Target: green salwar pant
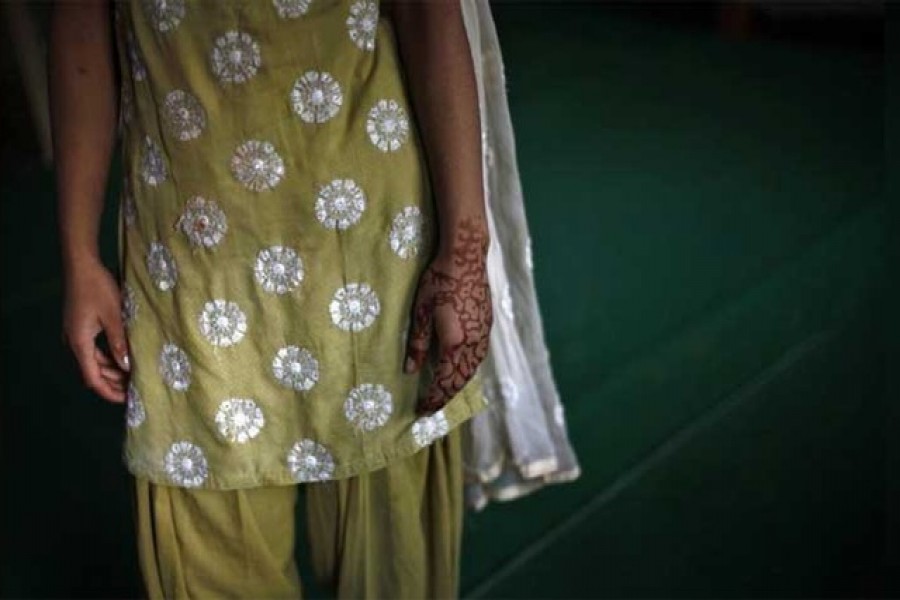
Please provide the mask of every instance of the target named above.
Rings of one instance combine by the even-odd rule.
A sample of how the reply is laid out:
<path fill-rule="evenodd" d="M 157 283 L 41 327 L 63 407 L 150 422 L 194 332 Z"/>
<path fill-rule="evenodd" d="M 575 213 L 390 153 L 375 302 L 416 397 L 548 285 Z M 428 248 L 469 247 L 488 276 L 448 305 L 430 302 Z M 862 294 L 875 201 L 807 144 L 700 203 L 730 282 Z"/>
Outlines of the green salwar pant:
<path fill-rule="evenodd" d="M 375 471 L 344 479 L 305 483 L 308 550 L 316 579 L 340 598 L 393 599 L 457 598 L 464 508 L 462 457 L 460 426 L 427 447 Z M 295 520 L 298 485 L 290 485 L 219 491 L 182 488 L 155 484 L 136 476 L 134 480 L 134 511 L 140 567 L 148 598 L 303 598 L 303 590 L 295 558 Z"/>

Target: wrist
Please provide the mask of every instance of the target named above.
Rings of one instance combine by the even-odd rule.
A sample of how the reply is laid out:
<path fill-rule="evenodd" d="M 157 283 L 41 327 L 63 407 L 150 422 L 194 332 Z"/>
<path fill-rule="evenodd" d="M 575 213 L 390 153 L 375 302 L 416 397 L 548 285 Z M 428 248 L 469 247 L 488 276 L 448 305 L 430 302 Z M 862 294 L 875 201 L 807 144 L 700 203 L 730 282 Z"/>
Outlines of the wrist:
<path fill-rule="evenodd" d="M 486 259 L 490 241 L 489 232 L 486 221 L 482 215 L 465 217 L 448 223 L 443 223 L 440 228 L 437 256 L 445 258 L 449 258 L 462 255 L 472 258 Z"/>

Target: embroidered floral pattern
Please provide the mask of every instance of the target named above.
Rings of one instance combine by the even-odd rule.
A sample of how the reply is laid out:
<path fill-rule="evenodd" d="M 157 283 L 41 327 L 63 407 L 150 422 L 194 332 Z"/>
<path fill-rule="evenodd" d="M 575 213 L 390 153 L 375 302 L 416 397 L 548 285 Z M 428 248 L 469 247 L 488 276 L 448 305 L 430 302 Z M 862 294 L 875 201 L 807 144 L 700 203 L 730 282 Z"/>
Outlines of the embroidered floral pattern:
<path fill-rule="evenodd" d="M 226 216 L 218 205 L 216 201 L 198 196 L 193 196 L 186 204 L 182 214 L 176 224 L 185 235 L 193 246 L 208 248 L 212 248 L 220 243 L 228 229 Z"/>
<path fill-rule="evenodd" d="M 331 478 L 334 468 L 334 460 L 328 449 L 323 445 L 309 438 L 303 438 L 294 444 L 290 450 L 287 457 L 288 468 L 295 481 L 300 482 L 325 480 Z"/>
<path fill-rule="evenodd" d="M 563 407 L 561 403 L 557 402 L 554 407 L 554 421 L 560 428 L 564 428 L 566 422 Z"/>
<path fill-rule="evenodd" d="M 145 409 L 139 393 L 133 381 L 129 381 L 126 398 L 126 425 L 130 428 L 135 428 L 141 425 L 144 421 L 146 417 Z"/>
<path fill-rule="evenodd" d="M 447 434 L 449 430 L 449 424 L 442 408 L 432 414 L 418 418 L 413 424 L 411 428 L 411 433 L 418 447 L 423 447 L 430 444 L 441 437 Z"/>
<path fill-rule="evenodd" d="M 231 170 L 236 179 L 251 191 L 259 192 L 272 189 L 280 182 L 285 173 L 284 163 L 281 157 L 270 142 L 255 140 L 248 140 L 238 146 L 231 159 Z"/>
<path fill-rule="evenodd" d="M 133 118 L 134 108 L 134 103 L 133 90 L 131 85 L 128 81 L 121 84 L 121 91 L 120 98 L 121 102 L 120 107 L 120 116 L 119 114 L 120 125 L 130 123 Z"/>
<path fill-rule="evenodd" d="M 393 152 L 398 150 L 407 139 L 409 134 L 409 121 L 406 113 L 396 100 L 388 99 L 381 99 L 369 110 L 366 126 L 366 130 L 371 143 L 384 152 Z"/>
<path fill-rule="evenodd" d="M 230 398 L 221 402 L 215 416 L 215 422 L 222 437 L 229 442 L 243 444 L 257 436 L 265 424 L 264 415 L 257 403 L 251 399 L 237 398 Z"/>
<path fill-rule="evenodd" d="M 185 13 L 185 4 L 184 0 L 144 0 L 142 2 L 145 12 L 157 30 L 161 32 L 167 32 L 175 29 L 184 17 Z"/>
<path fill-rule="evenodd" d="M 126 327 L 130 327 L 134 323 L 138 309 L 138 305 L 136 301 L 135 291 L 129 283 L 125 282 L 122 286 L 122 320 Z"/>
<path fill-rule="evenodd" d="M 358 222 L 366 207 L 366 197 L 362 189 L 352 179 L 336 179 L 320 187 L 318 193 L 314 209 L 317 218 L 326 228 L 343 230 Z"/>
<path fill-rule="evenodd" d="M 137 210 L 133 193 L 132 193 L 129 179 L 125 178 L 123 182 L 122 195 L 122 209 L 126 226 L 131 228 L 135 224 L 137 216 Z"/>
<path fill-rule="evenodd" d="M 278 14 L 281 18 L 290 19 L 299 17 L 307 13 L 312 0 L 272 0 Z"/>
<path fill-rule="evenodd" d="M 215 41 L 211 56 L 211 64 L 213 72 L 222 84 L 238 84 L 246 82 L 255 76 L 261 64 L 261 56 L 258 44 L 248 33 L 232 30 L 218 37 Z"/>
<path fill-rule="evenodd" d="M 369 327 L 380 313 L 380 302 L 374 290 L 367 283 L 349 283 L 336 291 L 330 304 L 329 308 L 332 321 L 341 330 L 357 332 Z"/>
<path fill-rule="evenodd" d="M 379 16 L 379 10 L 377 2 L 370 0 L 360 0 L 351 4 L 349 17 L 345 20 L 350 39 L 362 50 L 370 51 L 374 50 Z"/>
<path fill-rule="evenodd" d="M 275 378 L 284 386 L 299 391 L 308 391 L 315 385 L 319 378 L 319 363 L 308 349 L 292 345 L 278 350 L 272 362 L 272 371 Z"/>
<path fill-rule="evenodd" d="M 187 441 L 178 441 L 171 445 L 164 458 L 164 468 L 170 480 L 176 485 L 186 487 L 200 487 L 208 476 L 208 464 L 205 454 L 199 446 Z"/>
<path fill-rule="evenodd" d="M 168 291 L 174 288 L 177 282 L 178 275 L 177 268 L 174 258 L 170 251 L 165 245 L 160 242 L 155 241 L 150 243 L 150 249 L 146 258 L 146 264 L 151 278 L 158 289 L 162 291 Z"/>
<path fill-rule="evenodd" d="M 142 151 L 143 149 L 140 166 L 142 179 L 150 186 L 157 186 L 163 183 L 167 178 L 168 174 L 167 169 L 162 152 L 156 142 L 148 136 L 145 136 Z"/>
<path fill-rule="evenodd" d="M 423 220 L 420 209 L 415 206 L 407 206 L 395 215 L 389 235 L 389 243 L 393 252 L 403 259 L 410 259 L 418 254 L 422 237 Z"/>
<path fill-rule="evenodd" d="M 293 290 L 300 284 L 304 277 L 304 269 L 302 260 L 293 248 L 276 245 L 260 250 L 257 256 L 254 271 L 256 280 L 266 292 L 277 294 L 284 294 Z"/>
<path fill-rule="evenodd" d="M 169 133 L 181 141 L 188 141 L 199 137 L 206 125 L 206 112 L 196 97 L 182 90 L 173 90 L 168 93 L 164 100 L 162 115 L 163 122 Z"/>
<path fill-rule="evenodd" d="M 159 357 L 159 371 L 165 383 L 170 387 L 177 391 L 182 391 L 187 390 L 191 382 L 191 375 L 192 369 L 187 354 L 179 347 L 173 343 L 165 343 Z"/>
<path fill-rule="evenodd" d="M 353 388 L 344 402 L 344 414 L 348 421 L 357 427 L 365 431 L 371 431 L 384 425 L 392 413 L 393 407 L 391 394 L 382 384 L 364 383 Z"/>
<path fill-rule="evenodd" d="M 499 381 L 499 388 L 500 394 L 503 399 L 504 403 L 507 408 L 512 408 L 518 403 L 519 397 L 519 390 L 514 380 L 508 377 L 502 377 Z"/>
<path fill-rule="evenodd" d="M 242 340 L 247 330 L 247 324 L 246 315 L 235 302 L 221 299 L 215 299 L 205 303 L 198 319 L 200 331 L 209 342 L 216 346 L 227 347 L 237 343 Z"/>
<path fill-rule="evenodd" d="M 129 63 L 133 79 L 138 82 L 144 81 L 147 77 L 147 73 L 143 58 L 137 45 L 133 30 L 129 27 L 126 31 L 126 44 Z"/>
<path fill-rule="evenodd" d="M 291 106 L 296 114 L 304 121 L 310 123 L 323 123 L 334 117 L 340 110 L 343 100 L 343 94 L 340 85 L 330 73 L 309 70 L 296 80 L 290 93 Z"/>

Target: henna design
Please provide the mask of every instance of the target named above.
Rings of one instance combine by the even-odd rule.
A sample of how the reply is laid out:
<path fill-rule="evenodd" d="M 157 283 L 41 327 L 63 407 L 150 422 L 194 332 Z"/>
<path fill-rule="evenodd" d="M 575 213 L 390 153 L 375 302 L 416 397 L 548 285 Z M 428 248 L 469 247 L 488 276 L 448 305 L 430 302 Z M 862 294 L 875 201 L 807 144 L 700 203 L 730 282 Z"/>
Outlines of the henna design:
<path fill-rule="evenodd" d="M 489 335 L 493 322 L 492 304 L 486 269 L 486 258 L 489 241 L 482 219 L 468 218 L 462 221 L 449 257 L 439 257 L 432 261 L 422 274 L 417 295 L 408 355 L 415 365 L 413 370 L 418 370 L 427 355 L 432 335 L 436 329 L 439 354 L 427 395 L 424 399 L 420 399 L 417 409 L 418 414 L 429 414 L 442 408 L 472 378 L 488 351 Z"/>

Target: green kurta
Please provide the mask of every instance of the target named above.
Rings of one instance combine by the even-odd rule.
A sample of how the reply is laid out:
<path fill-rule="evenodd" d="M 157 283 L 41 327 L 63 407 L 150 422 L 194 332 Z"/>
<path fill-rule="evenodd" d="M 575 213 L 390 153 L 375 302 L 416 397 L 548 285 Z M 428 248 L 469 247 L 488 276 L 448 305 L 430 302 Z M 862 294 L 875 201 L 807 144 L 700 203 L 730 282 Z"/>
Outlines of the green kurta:
<path fill-rule="evenodd" d="M 228 489 L 344 478 L 376 469 L 423 448 L 486 407 L 479 374 L 437 414 L 419 419 L 413 410 L 432 373 L 403 374 L 407 330 L 419 277 L 433 255 L 438 231 L 423 149 L 405 85 L 391 25 L 373 0 L 129 0 L 114 7 L 122 79 L 121 114 L 124 175 L 119 235 L 123 299 L 132 366 L 127 405 L 124 459 L 130 471 L 158 483 L 187 487 Z"/>

